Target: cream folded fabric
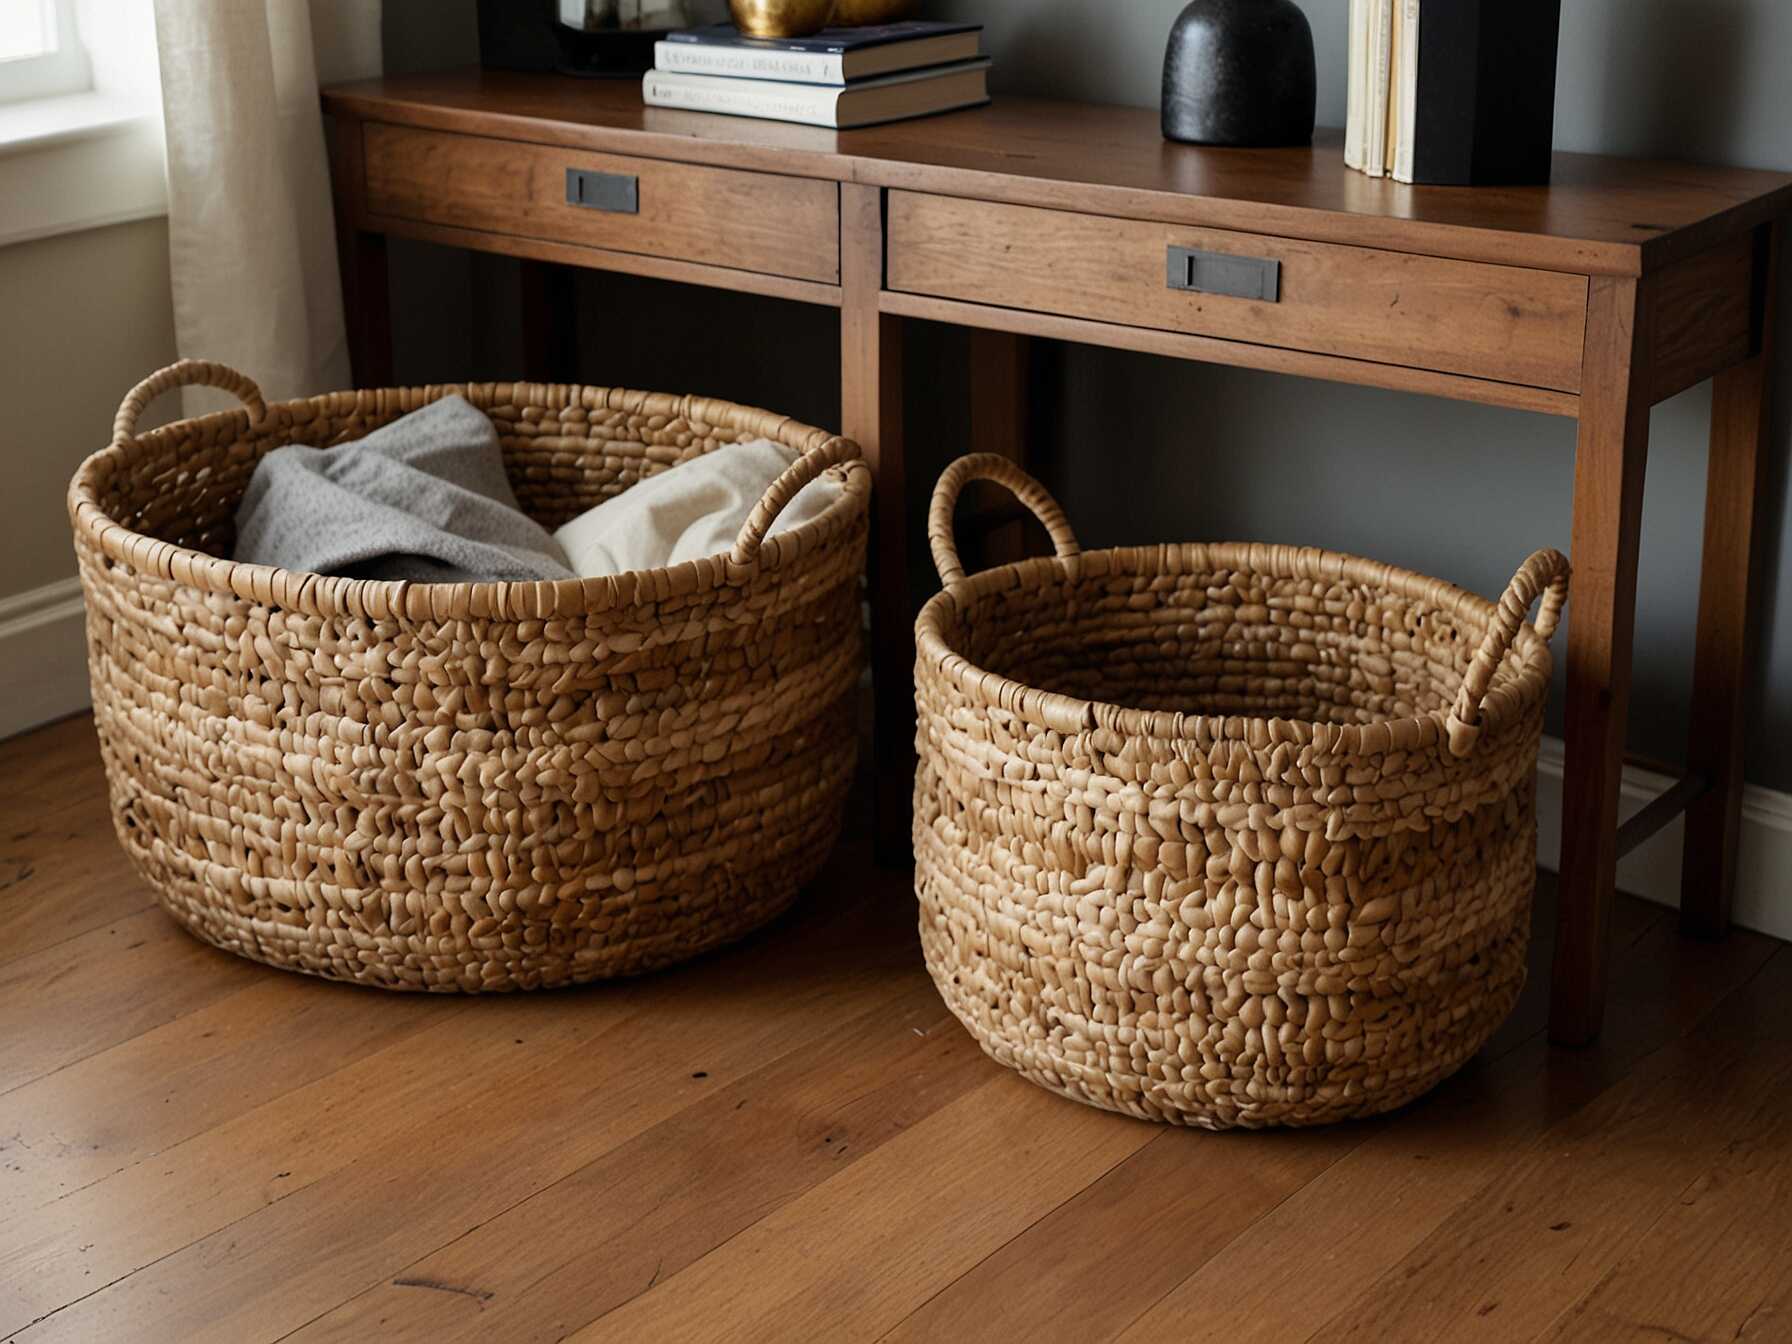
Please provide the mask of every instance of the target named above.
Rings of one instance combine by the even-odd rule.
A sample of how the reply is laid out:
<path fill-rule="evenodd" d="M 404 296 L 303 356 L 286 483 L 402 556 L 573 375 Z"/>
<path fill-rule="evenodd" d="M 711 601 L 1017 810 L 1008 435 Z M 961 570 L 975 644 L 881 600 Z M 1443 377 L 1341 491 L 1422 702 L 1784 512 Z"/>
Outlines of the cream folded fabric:
<path fill-rule="evenodd" d="M 771 441 L 762 439 L 723 446 L 646 479 L 567 522 L 554 535 L 575 573 L 583 578 L 604 577 L 632 571 L 666 567 L 732 550 L 740 530 L 769 486 L 797 459 L 793 452 Z M 781 513 L 767 535 L 776 535 L 817 517 L 842 494 L 843 485 L 825 475 L 805 486 Z"/>

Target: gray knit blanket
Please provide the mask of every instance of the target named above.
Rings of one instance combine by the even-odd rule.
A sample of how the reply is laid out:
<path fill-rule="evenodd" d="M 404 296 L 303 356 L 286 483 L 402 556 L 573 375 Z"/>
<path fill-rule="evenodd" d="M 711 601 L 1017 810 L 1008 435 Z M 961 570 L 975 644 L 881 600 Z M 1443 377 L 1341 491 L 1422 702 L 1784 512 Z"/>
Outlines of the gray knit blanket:
<path fill-rule="evenodd" d="M 504 471 L 497 433 L 488 418 L 462 397 L 450 396 L 405 416 L 359 440 L 325 449 L 290 444 L 267 454 L 257 466 L 237 513 L 235 560 L 360 579 L 441 582 L 555 580 L 575 577 L 554 537 L 522 513 Z"/>

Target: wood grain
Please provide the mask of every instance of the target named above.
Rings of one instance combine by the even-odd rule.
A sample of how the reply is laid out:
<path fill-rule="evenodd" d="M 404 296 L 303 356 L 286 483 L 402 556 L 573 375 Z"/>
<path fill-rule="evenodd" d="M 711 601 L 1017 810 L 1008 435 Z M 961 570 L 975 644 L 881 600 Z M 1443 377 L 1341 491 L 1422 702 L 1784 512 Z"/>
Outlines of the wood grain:
<path fill-rule="evenodd" d="M 1605 1279 L 1658 1223 L 1676 1210 L 1709 1169 L 1737 1161 L 1736 1147 L 1761 1143 L 1763 1123 L 1792 1093 L 1792 1058 L 1782 1006 L 1792 991 L 1792 958 L 1780 953 L 1697 1033 L 1668 1044 L 1599 1098 L 1535 1136 L 1475 1201 L 1466 1202 L 1325 1328 L 1327 1337 L 1349 1344 L 1536 1338 Z"/>
<path fill-rule="evenodd" d="M 1572 418 L 1578 414 L 1579 397 L 1547 389 L 1483 380 L 1407 367 L 1173 332 L 886 291 L 880 302 L 885 313 L 1170 357 L 1421 394 Z"/>
<path fill-rule="evenodd" d="M 984 108 L 850 132 L 643 107 L 636 87 L 487 71 L 462 71 L 365 81 L 327 90 L 325 106 L 389 122 L 603 152 L 624 153 L 1194 226 L 1229 229 L 1578 273 L 1640 274 L 1743 233 L 1792 206 L 1792 177 L 1780 173 L 1558 153 L 1550 186 L 1465 189 L 1409 186 L 1344 170 L 1341 132 L 1322 131 L 1310 150 L 1240 150 L 1169 144 L 1162 139 L 1155 110 L 1006 97 Z"/>
<path fill-rule="evenodd" d="M 1774 501 L 1770 480 L 1773 405 L 1768 388 L 1775 360 L 1775 296 L 1785 225 L 1762 230 L 1756 244 L 1759 287 L 1753 321 L 1756 351 L 1747 360 L 1721 372 L 1714 382 L 1707 470 L 1705 521 L 1687 763 L 1711 788 L 1688 809 L 1682 880 L 1682 912 L 1685 931 L 1697 937 L 1719 937 L 1727 930 L 1738 867 L 1745 762 L 1758 620 L 1755 594 Z"/>
<path fill-rule="evenodd" d="M 885 260 L 883 193 L 850 183 L 841 189 L 842 256 L 841 375 L 842 432 L 859 444 L 875 476 L 868 578 L 871 616 L 877 853 L 881 862 L 906 868 L 912 861 L 910 829 L 914 769 L 914 617 L 909 560 L 910 525 L 903 422 L 903 320 L 879 307 Z"/>
<path fill-rule="evenodd" d="M 874 1339 L 926 1300 L 940 1283 L 971 1267 L 1157 1136 L 1151 1127 L 1085 1107 L 1066 1114 L 1061 1101 L 1009 1074 L 991 1079 L 799 1199 L 784 1205 L 684 1271 L 569 1337 L 569 1344 L 649 1339 L 704 1340 Z M 785 1266 L 783 1274 L 765 1274 L 768 1259 Z"/>
<path fill-rule="evenodd" d="M 701 264 L 672 258 L 625 252 L 507 234 L 485 232 L 418 221 L 380 218 L 377 225 L 391 236 L 512 257 L 792 300 L 827 307 L 840 307 L 842 291 L 835 285 L 723 266 Z"/>
<path fill-rule="evenodd" d="M 583 153 L 492 139 L 369 123 L 365 130 L 366 207 L 369 214 L 755 271 L 832 284 L 839 279 L 838 188 L 818 181 L 612 155 Z M 623 213 L 567 204 L 566 173 L 572 168 L 637 178 L 639 212 Z"/>
<path fill-rule="evenodd" d="M 1653 281 L 1655 324 L 1648 372 L 1652 401 L 1660 402 L 1746 360 L 1756 349 L 1761 335 L 1756 297 L 1765 290 L 1767 275 L 1755 273 L 1764 260 L 1756 235 L 1746 234 L 1664 269 Z"/>
<path fill-rule="evenodd" d="M 1629 944 L 1614 980 L 1614 1026 L 1593 1049 L 1571 1055 L 1552 1051 L 1541 1032 L 1472 1068 L 1402 1115 L 1376 1123 L 1366 1139 L 1241 1234 L 1215 1249 L 1201 1267 L 1119 1334 L 1129 1344 L 1162 1338 L 1180 1320 L 1201 1322 L 1183 1337 L 1213 1344 L 1272 1344 L 1287 1339 L 1327 1338 L 1367 1285 L 1376 1285 L 1460 1211 L 1498 1207 L 1500 1174 L 1539 1136 L 1601 1095 L 1646 1057 L 1683 1031 L 1690 1017 L 1710 1012 L 1781 948 L 1769 939 L 1754 939 L 1740 957 L 1702 956 L 1686 962 L 1669 919 L 1657 917 Z M 1289 1254 L 1294 1247 L 1326 1256 L 1327 1273 L 1287 1277 L 1265 1274 L 1258 1267 Z M 1381 1327 L 1392 1333 L 1405 1308 L 1387 1312 Z M 1470 1255 L 1476 1243 L 1450 1243 Z M 1664 1001 L 1662 984 L 1672 983 L 1673 994 Z"/>
<path fill-rule="evenodd" d="M 329 135 L 333 210 L 337 240 L 339 276 L 345 314 L 352 377 L 355 387 L 383 387 L 394 382 L 389 261 L 386 234 L 366 228 L 364 137 L 362 120 L 348 108 L 337 108 L 332 115 Z"/>
<path fill-rule="evenodd" d="M 974 328 L 969 332 L 969 452 L 994 452 L 1021 466 L 1029 463 L 1031 338 L 1011 333 Z M 975 569 L 1026 558 L 1029 554 L 1050 554 L 1049 545 L 1041 530 L 1026 527 L 1027 511 L 1016 510 L 1011 496 L 982 482 L 974 482 L 966 494 L 971 514 L 992 520 L 971 542 L 966 560 Z"/>
<path fill-rule="evenodd" d="M 1566 747 L 1561 850 L 1562 901 L 1558 926 L 1552 1035 L 1559 1044 L 1581 1045 L 1596 1037 L 1602 1024 L 1611 895 L 1615 887 L 1618 793 L 1626 737 L 1639 550 L 1651 400 L 1644 371 L 1650 365 L 1651 289 L 1637 281 L 1602 277 L 1593 282 L 1588 321 L 1586 375 L 1575 460 L 1572 557 L 1574 573 L 1567 646 Z"/>
<path fill-rule="evenodd" d="M 136 1036 L 245 987 L 255 976 L 248 966 L 189 938 L 153 906 L 0 965 L 0 1018 L 19 1025 L 0 1034 L 0 1095 Z M 163 978 L 143 981 L 131 996 L 101 996 L 90 993 L 91 982 L 134 982 L 150 966 L 163 968 Z M 9 893 L 12 900 L 39 884 L 32 877 Z M 111 837 L 99 843 L 117 845 Z"/>
<path fill-rule="evenodd" d="M 1391 1141 L 1388 1121 L 1334 1128 L 1226 1135 L 1223 1161 L 1192 1163 L 1175 1132 L 1166 1132 L 936 1295 L 886 1336 L 888 1340 L 922 1341 L 946 1336 L 991 1342 L 1036 1338 L 1106 1339 L 1137 1316 L 1148 1315 L 1138 1337 L 1190 1334 L 1194 1318 L 1207 1322 L 1206 1338 L 1299 1338 L 1296 1323 L 1323 1313 L 1330 1280 L 1314 1280 L 1311 1290 L 1245 1268 L 1264 1244 L 1245 1235 L 1253 1228 L 1286 1228 L 1289 1243 L 1298 1242 L 1302 1225 L 1313 1218 L 1342 1225 L 1358 1214 L 1354 1207 L 1328 1208 L 1323 1192 L 1333 1167 L 1361 1160 L 1359 1151 Z M 1506 1080 L 1525 1086 L 1539 1073 L 1536 1047 L 1547 1016 L 1547 986 L 1540 978 L 1528 984 L 1516 1010 L 1482 1055 L 1493 1067 L 1471 1071 L 1447 1088 L 1457 1102 L 1412 1112 L 1423 1131 L 1442 1136 L 1455 1118 L 1484 1106 Z M 1652 938 L 1648 948 L 1660 960 L 1669 920 L 1661 911 L 1626 902 L 1614 913 L 1621 947 Z M 1159 1238 L 1150 1257 L 1140 1258 L 1130 1237 L 1090 1242 L 1087 1227 L 1121 1225 L 1201 1229 L 1198 1235 Z M 1389 1161 L 1386 1178 L 1398 1182 L 1435 1180 L 1435 1170 L 1408 1160 Z M 1543 937 L 1553 925 L 1553 884 L 1543 879 L 1535 924 Z M 1117 1310 L 1110 1289 L 1116 1281 L 1125 1281 L 1127 1306 Z M 1529 1047 L 1523 1062 L 1508 1063 L 1505 1058 Z M 1223 1274 L 1236 1274 L 1231 1289 L 1223 1288 Z M 1282 1213 L 1291 1200 L 1300 1213 Z"/>
<path fill-rule="evenodd" d="M 14 1300 L 0 1299 L 0 1331 L 41 1310 L 79 1262 L 105 1285 L 40 1321 L 19 1338 L 86 1340 L 128 1330 L 135 1339 L 236 1341 L 259 1332 L 288 1333 L 343 1301 L 343 1282 L 359 1291 L 515 1203 L 517 1189 L 544 1189 L 691 1104 L 707 1092 L 812 1041 L 846 1001 L 873 1007 L 907 983 L 900 942 L 872 939 L 844 978 L 813 951 L 866 920 L 858 908 L 818 912 L 768 955 L 735 960 L 694 998 L 661 976 L 612 995 L 498 997 L 421 1037 L 399 1068 L 388 1050 L 289 1094 L 80 1193 L 80 1208 L 127 1200 L 137 1217 L 110 1220 L 113 1236 L 89 1235 L 78 1254 L 64 1235 L 9 1243 L 0 1252 L 0 1277 Z M 769 1013 L 729 1014 L 726 1002 L 766 977 L 778 982 L 778 1005 Z M 124 1192 L 148 1180 L 154 1190 L 184 1192 L 161 1207 L 139 1205 Z M 254 1179 L 220 1183 L 220 1167 L 254 1173 Z M 66 1199 L 50 1207 L 58 1221 L 78 1214 Z M 442 1136 L 478 1134 L 472 1145 L 443 1145 Z M 881 931 L 889 929 L 888 912 L 872 912 Z"/>
<path fill-rule="evenodd" d="M 1784 1269 L 1792 1259 L 1792 1166 L 1783 1157 L 1792 1147 L 1792 1094 L 1783 1071 L 1764 1087 L 1757 1082 L 1761 1067 L 1787 1058 L 1785 1002 L 1789 991 L 1787 957 L 1783 952 L 1734 1001 L 1735 1014 L 1750 1082 L 1739 1092 L 1751 1109 L 1715 1154 L 1708 1143 L 1699 1143 L 1703 1169 L 1663 1207 L 1645 1234 L 1626 1245 L 1595 1287 L 1538 1338 L 1553 1344 L 1641 1335 L 1664 1339 L 1768 1340 L 1783 1337 L 1792 1321 L 1792 1289 Z M 1610 1179 L 1616 1164 L 1608 1147 L 1598 1155 L 1597 1175 Z M 1701 1031 L 1696 1046 L 1726 1047 Z"/>
<path fill-rule="evenodd" d="M 257 977 L 246 988 L 14 1089 L 4 1099 L 9 1160 L 5 1184 L 8 1208 L 21 1214 L 84 1189 L 375 1054 L 466 1008 L 455 999 L 407 999 L 371 1023 L 359 994 L 321 992 L 286 978 Z"/>
<path fill-rule="evenodd" d="M 956 1030 L 931 986 L 913 981 L 895 998 L 829 1027 L 809 1051 L 783 1056 L 737 1082 L 708 1089 L 694 1105 L 378 1284 L 292 1336 L 293 1343 L 376 1338 L 399 1324 L 442 1344 L 455 1340 L 557 1341 L 572 1327 L 570 1302 L 592 1321 L 626 1304 L 754 1224 L 768 1207 L 793 1200 L 990 1077 L 975 1056 L 958 1048 Z M 817 1071 L 815 1057 L 839 1060 L 838 1071 Z M 453 1285 L 471 1291 L 429 1291 L 425 1285 Z"/>
<path fill-rule="evenodd" d="M 662 975 L 572 992 L 473 999 L 397 997 L 276 973 L 200 947 L 157 911 L 139 912 L 11 961 L 38 971 L 0 996 L 0 1038 L 18 1085 L 0 1097 L 0 1334 L 25 1341 L 837 1338 L 1246 1341 L 1352 1337 L 1631 1340 L 1651 1321 L 1691 1338 L 1773 1338 L 1792 1302 L 1786 1002 L 1792 957 L 1771 940 L 1740 933 L 1723 946 L 1680 942 L 1670 913 L 1621 898 L 1614 911 L 1613 1026 L 1591 1052 L 1551 1052 L 1542 1032 L 1549 987 L 1538 975 L 1484 1057 L 1407 1112 L 1343 1129 L 1218 1136 L 1162 1129 L 1066 1103 L 995 1067 L 946 1014 L 918 959 L 905 873 L 872 868 L 863 803 L 840 853 L 794 915 L 743 946 Z M 12 826 L 35 832 L 103 787 L 75 725 L 0 746 Z M 74 831 L 7 891 L 0 908 L 58 905 L 68 880 L 117 846 L 111 836 Z M 19 766 L 39 755 L 67 762 L 39 802 Z M 1553 916 L 1545 883 L 1532 965 L 1544 964 Z"/>
<path fill-rule="evenodd" d="M 923 195 L 894 191 L 889 200 L 888 282 L 890 289 L 982 304 L 1189 333 L 1574 392 L 1579 387 L 1588 290 L 1585 279 L 1510 266 L 1490 266 L 1386 251 Z M 1166 254 L 1173 245 L 1280 264 L 1280 298 L 1274 302 L 1172 290 L 1166 284 Z"/>
<path fill-rule="evenodd" d="M 100 757 L 89 717 L 82 715 L 0 745 L 0 777 L 30 781 L 34 805 L 29 818 L 14 815 L 0 829 L 0 966 L 150 908 L 154 894 L 137 882 L 128 860 L 114 842 L 114 825 L 107 799 L 90 787 Z M 42 899 L 9 900 L 9 893 L 28 884 Z M 28 755 L 22 744 L 28 742 L 36 749 Z"/>

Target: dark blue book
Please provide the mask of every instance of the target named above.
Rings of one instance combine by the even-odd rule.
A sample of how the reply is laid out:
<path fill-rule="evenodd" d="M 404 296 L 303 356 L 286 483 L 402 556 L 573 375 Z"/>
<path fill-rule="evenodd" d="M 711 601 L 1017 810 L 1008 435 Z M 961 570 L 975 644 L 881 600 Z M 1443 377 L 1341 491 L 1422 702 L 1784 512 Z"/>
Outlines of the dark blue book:
<path fill-rule="evenodd" d="M 659 71 L 841 86 L 860 80 L 975 59 L 979 54 L 981 25 L 922 21 L 906 21 L 886 25 L 825 29 L 808 37 L 769 39 L 743 36 L 733 24 L 725 23 L 671 33 L 656 48 L 656 67 Z"/>

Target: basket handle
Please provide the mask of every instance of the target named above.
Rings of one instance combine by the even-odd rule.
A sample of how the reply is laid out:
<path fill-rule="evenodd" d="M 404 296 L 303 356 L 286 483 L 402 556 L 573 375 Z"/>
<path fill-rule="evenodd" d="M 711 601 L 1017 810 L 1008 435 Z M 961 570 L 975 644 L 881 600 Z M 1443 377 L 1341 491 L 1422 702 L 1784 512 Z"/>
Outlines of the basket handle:
<path fill-rule="evenodd" d="M 208 361 L 183 359 L 145 378 L 124 398 L 115 417 L 112 442 L 115 447 L 130 442 L 135 436 L 137 423 L 144 409 L 164 392 L 180 387 L 200 385 L 218 388 L 236 395 L 248 409 L 250 425 L 259 424 L 266 415 L 266 407 L 259 389 L 253 380 L 228 366 Z"/>
<path fill-rule="evenodd" d="M 1523 624 L 1532 604 L 1542 597 L 1541 607 L 1534 628 L 1545 642 L 1555 634 L 1567 597 L 1571 568 L 1568 559 L 1557 550 L 1545 549 L 1536 552 L 1522 564 L 1499 602 L 1495 619 L 1469 666 L 1447 724 L 1450 753 L 1460 758 L 1471 753 L 1481 732 L 1481 716 L 1491 681 Z"/>
<path fill-rule="evenodd" d="M 802 455 L 770 485 L 742 527 L 730 555 L 734 563 L 745 565 L 755 561 L 768 532 L 786 506 L 806 486 L 827 470 L 846 463 L 860 461 L 862 451 L 854 441 L 840 437 L 834 437 Z"/>
<path fill-rule="evenodd" d="M 1046 529 L 1058 559 L 1069 560 L 1081 554 L 1081 548 L 1060 505 L 1036 479 L 1012 461 L 991 452 L 965 456 L 950 464 L 939 480 L 932 496 L 928 524 L 929 542 L 935 566 L 943 584 L 949 586 L 967 577 L 954 541 L 954 512 L 963 487 L 973 480 L 987 480 L 1008 488 Z"/>

